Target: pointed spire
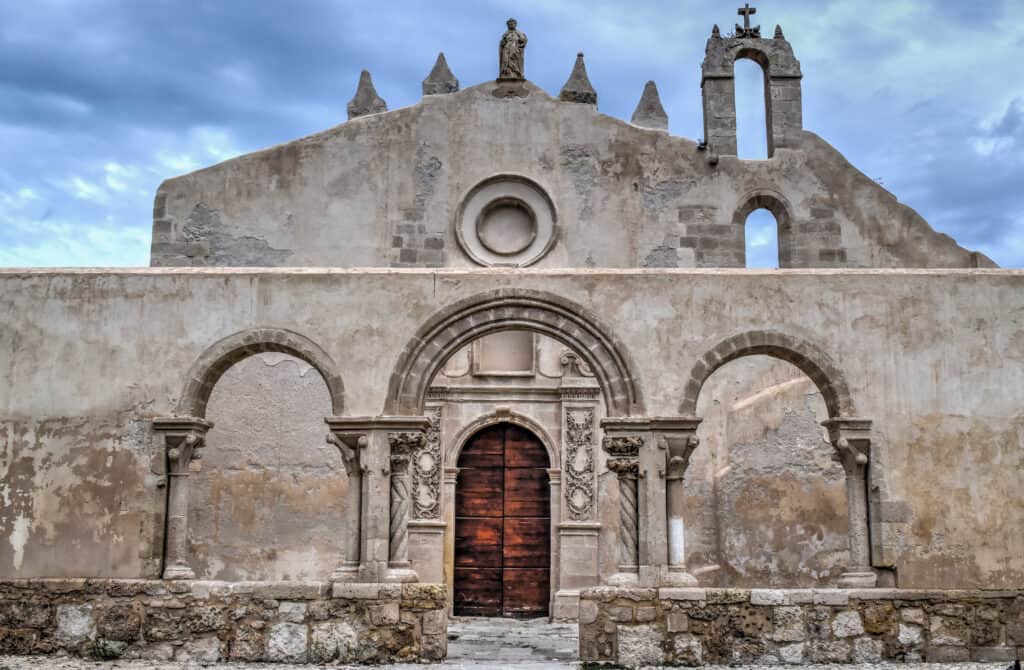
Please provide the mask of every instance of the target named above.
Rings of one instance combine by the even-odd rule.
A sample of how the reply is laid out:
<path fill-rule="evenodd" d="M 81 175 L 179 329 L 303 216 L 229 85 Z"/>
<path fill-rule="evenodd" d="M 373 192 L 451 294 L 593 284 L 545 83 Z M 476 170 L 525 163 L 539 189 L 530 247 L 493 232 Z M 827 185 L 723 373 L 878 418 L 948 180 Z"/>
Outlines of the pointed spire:
<path fill-rule="evenodd" d="M 785 39 L 781 26 L 778 24 L 775 28 L 774 39 L 779 40 Z"/>
<path fill-rule="evenodd" d="M 716 23 L 713 27 L 712 32 L 712 38 L 715 39 L 719 39 L 721 38 L 721 34 L 719 26 Z"/>
<path fill-rule="evenodd" d="M 642 95 L 631 120 L 633 124 L 642 127 L 663 130 L 668 130 L 668 116 L 662 105 L 657 87 L 654 81 L 648 81 L 645 86 Z"/>
<path fill-rule="evenodd" d="M 433 95 L 453 93 L 459 91 L 459 81 L 451 71 L 447 63 L 444 53 L 440 52 L 433 68 L 427 77 L 422 83 L 422 89 L 423 95 Z"/>
<path fill-rule="evenodd" d="M 560 92 L 561 101 L 596 105 L 598 96 L 588 77 L 584 61 L 584 54 L 579 51 L 574 67 L 568 80 Z"/>
<path fill-rule="evenodd" d="M 347 105 L 349 119 L 376 113 L 387 112 L 386 102 L 376 93 L 370 72 L 364 69 L 361 73 L 356 93 L 352 100 Z"/>

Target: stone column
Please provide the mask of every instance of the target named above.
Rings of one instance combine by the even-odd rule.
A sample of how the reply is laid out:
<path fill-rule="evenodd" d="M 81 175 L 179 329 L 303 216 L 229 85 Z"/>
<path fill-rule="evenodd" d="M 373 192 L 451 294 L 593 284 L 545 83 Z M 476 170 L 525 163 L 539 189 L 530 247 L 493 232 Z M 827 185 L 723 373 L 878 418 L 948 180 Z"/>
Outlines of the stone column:
<path fill-rule="evenodd" d="M 417 575 L 408 567 L 391 571 L 391 554 L 392 482 L 391 435 L 406 432 L 422 435 L 430 423 L 426 417 L 328 417 L 326 420 L 333 434 L 346 444 L 364 445 L 359 448 L 359 467 L 361 483 L 359 490 L 359 520 L 358 525 L 359 563 L 357 573 L 353 578 L 349 569 L 344 576 L 360 582 L 415 581 Z M 408 482 L 405 480 L 405 514 L 399 515 L 400 535 L 396 538 L 405 544 L 405 549 L 398 550 L 408 552 Z M 406 469 L 404 473 L 407 477 L 408 454 L 406 454 Z M 352 536 L 351 541 L 354 545 L 356 540 Z"/>
<path fill-rule="evenodd" d="M 849 547 L 850 561 L 846 572 L 840 577 L 839 585 L 844 588 L 874 588 L 877 584 L 877 574 L 872 570 L 871 563 L 867 503 L 867 469 L 869 464 L 871 440 L 870 431 L 871 421 L 862 419 L 839 418 L 827 421 L 823 424 L 828 430 L 830 441 L 836 451 L 836 457 L 845 470 L 849 521 Z"/>
<path fill-rule="evenodd" d="M 639 516 L 638 482 L 640 474 L 639 467 L 639 453 L 644 441 L 640 436 L 605 436 L 602 447 L 609 456 L 608 468 L 617 474 L 619 485 L 619 561 L 618 572 L 610 578 L 609 583 L 616 586 L 625 586 L 639 584 L 639 535 L 640 531 Z"/>
<path fill-rule="evenodd" d="M 337 447 L 341 453 L 346 470 L 348 481 L 346 500 L 346 524 L 345 555 L 342 563 L 332 574 L 332 581 L 348 582 L 358 581 L 361 551 L 361 536 L 363 469 L 361 454 L 368 444 L 366 435 L 343 433 L 337 434 L 333 432 L 328 434 L 327 441 Z"/>
<path fill-rule="evenodd" d="M 678 419 L 652 419 L 652 428 L 657 432 L 659 443 L 663 448 L 667 459 L 665 473 L 667 504 L 667 520 L 668 562 L 667 571 L 663 578 L 663 583 L 671 586 L 695 586 L 698 580 L 687 571 L 685 551 L 684 494 L 684 479 L 692 454 L 699 444 L 696 432 L 701 420 L 694 418 L 682 418 Z"/>
<path fill-rule="evenodd" d="M 189 417 L 154 418 L 153 427 L 155 431 L 164 435 L 167 458 L 168 495 L 167 499 L 165 551 L 163 578 L 168 580 L 195 579 L 194 573 L 188 564 L 187 548 L 189 507 L 189 476 L 191 462 L 200 459 L 200 449 L 204 443 L 206 434 L 213 424 L 201 418 Z"/>
<path fill-rule="evenodd" d="M 388 570 L 385 581 L 408 582 L 417 581 L 417 575 L 412 569 L 408 556 L 408 527 L 411 506 L 409 482 L 409 467 L 411 455 L 424 445 L 424 432 L 393 432 L 388 434 L 390 453 L 390 489 Z"/>

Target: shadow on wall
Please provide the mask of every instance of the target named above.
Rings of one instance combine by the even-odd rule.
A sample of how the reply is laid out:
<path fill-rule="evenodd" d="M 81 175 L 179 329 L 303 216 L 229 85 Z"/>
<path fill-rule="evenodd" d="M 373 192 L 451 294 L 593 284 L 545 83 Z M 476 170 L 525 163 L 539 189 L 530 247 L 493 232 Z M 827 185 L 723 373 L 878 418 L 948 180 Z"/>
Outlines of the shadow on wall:
<path fill-rule="evenodd" d="M 219 379 L 210 396 L 206 417 L 215 424 L 208 434 L 199 471 L 192 474 L 189 534 L 189 560 L 197 579 L 240 580 L 327 580 L 344 554 L 346 479 L 339 450 L 325 442 L 324 417 L 331 414 L 331 399 L 322 376 L 307 363 L 284 353 L 260 353 L 236 363 Z"/>

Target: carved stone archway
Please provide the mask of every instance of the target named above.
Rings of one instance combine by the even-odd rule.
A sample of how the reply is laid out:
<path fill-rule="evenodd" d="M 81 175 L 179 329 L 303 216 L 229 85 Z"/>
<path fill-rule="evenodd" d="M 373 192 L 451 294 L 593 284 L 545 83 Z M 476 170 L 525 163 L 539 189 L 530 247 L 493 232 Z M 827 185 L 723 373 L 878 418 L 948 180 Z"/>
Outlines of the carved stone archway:
<path fill-rule="evenodd" d="M 344 405 L 344 385 L 333 360 L 321 347 L 305 336 L 286 329 L 268 327 L 245 330 L 223 338 L 204 351 L 189 370 L 184 389 L 178 404 L 178 413 L 183 416 L 204 417 L 208 400 L 215 384 L 231 366 L 254 354 L 269 352 L 289 354 L 304 361 L 316 369 L 323 378 L 330 394 L 333 414 L 342 415 Z"/>
<path fill-rule="evenodd" d="M 402 352 L 391 376 L 385 410 L 387 415 L 414 415 L 422 413 L 428 388 L 434 376 L 450 357 L 463 346 L 487 334 L 508 330 L 526 330 L 546 335 L 568 346 L 586 360 L 600 383 L 609 416 L 629 416 L 643 412 L 643 401 L 636 369 L 623 346 L 599 320 L 583 307 L 554 295 L 534 290 L 502 289 L 466 299 L 442 311 L 419 329 Z"/>
<path fill-rule="evenodd" d="M 153 429 L 163 436 L 167 455 L 168 495 L 163 575 L 164 579 L 191 579 L 195 576 L 188 565 L 187 549 L 190 461 L 200 459 L 207 432 L 213 425 L 204 419 L 208 401 L 216 383 L 231 366 L 250 356 L 265 352 L 274 352 L 292 355 L 314 367 L 323 378 L 330 394 L 333 413 L 341 414 L 344 404 L 344 387 L 333 360 L 323 349 L 306 337 L 289 330 L 277 328 L 258 328 L 240 332 L 221 339 L 203 352 L 190 368 L 175 416 L 153 419 Z"/>
<path fill-rule="evenodd" d="M 857 416 L 853 400 L 844 376 L 838 367 L 822 349 L 805 339 L 782 333 L 770 331 L 751 331 L 726 338 L 707 352 L 693 367 L 689 375 L 679 413 L 684 416 L 692 416 L 696 413 L 698 397 L 705 382 L 718 369 L 729 362 L 746 356 L 763 355 L 786 361 L 798 368 L 812 380 L 823 395 L 830 418 L 849 417 Z"/>
<path fill-rule="evenodd" d="M 692 417 L 691 437 L 695 437 L 697 423 L 696 412 L 699 395 L 705 383 L 715 371 L 730 362 L 747 356 L 763 355 L 786 361 L 798 368 L 812 380 L 823 396 L 830 418 L 824 425 L 828 430 L 829 440 L 845 472 L 848 515 L 849 565 L 840 580 L 840 586 L 852 588 L 874 587 L 878 580 L 871 567 L 871 554 L 867 482 L 869 461 L 871 456 L 871 421 L 858 417 L 852 396 L 841 370 L 821 348 L 802 338 L 773 331 L 751 331 L 724 339 L 708 351 L 691 370 L 680 409 L 682 415 Z M 690 458 L 687 452 L 682 472 Z"/>

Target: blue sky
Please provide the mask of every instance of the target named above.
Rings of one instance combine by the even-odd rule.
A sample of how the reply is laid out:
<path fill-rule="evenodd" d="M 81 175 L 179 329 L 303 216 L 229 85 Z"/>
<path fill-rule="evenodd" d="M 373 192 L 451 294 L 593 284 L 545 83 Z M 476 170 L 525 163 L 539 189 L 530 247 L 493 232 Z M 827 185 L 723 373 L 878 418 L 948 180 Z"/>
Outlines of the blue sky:
<path fill-rule="evenodd" d="M 510 14 L 528 35 L 527 77 L 556 95 L 582 49 L 604 113 L 628 120 L 646 80 L 656 79 L 675 135 L 701 137 L 699 74 L 705 41 L 714 23 L 731 29 L 739 3 L 716 0 L 520 0 L 387 0 L 375 3 L 337 0 L 0 0 L 0 266 L 148 265 L 152 196 L 162 179 L 341 123 L 361 69 L 368 68 L 391 110 L 418 101 L 421 81 L 442 49 L 464 88 L 496 76 L 496 43 Z M 1024 3 L 1019 0 L 773 0 L 758 4 L 757 20 L 768 34 L 780 23 L 803 65 L 805 126 L 831 142 L 857 166 L 962 244 L 984 252 L 1005 267 L 1024 267 L 1024 38 Z M 764 145 L 756 126 L 760 102 L 744 96 L 755 83 L 749 70 L 740 72 L 740 152 L 754 158 Z"/>

